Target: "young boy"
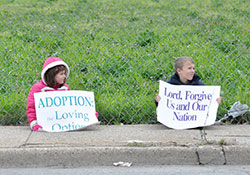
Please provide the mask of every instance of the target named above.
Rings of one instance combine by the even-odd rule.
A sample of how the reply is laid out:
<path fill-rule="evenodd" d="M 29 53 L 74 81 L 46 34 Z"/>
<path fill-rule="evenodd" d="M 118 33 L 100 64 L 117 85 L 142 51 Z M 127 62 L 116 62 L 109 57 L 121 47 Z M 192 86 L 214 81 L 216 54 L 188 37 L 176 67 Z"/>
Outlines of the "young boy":
<path fill-rule="evenodd" d="M 175 85 L 205 85 L 201 80 L 200 82 L 200 78 L 196 73 L 195 75 L 195 70 L 194 61 L 192 58 L 188 57 L 180 57 L 176 59 L 174 65 L 175 70 L 175 74 L 172 76 L 168 82 L 169 83 Z M 156 106 L 158 106 L 158 102 L 159 102 L 161 98 L 160 98 L 159 94 L 156 94 L 155 101 Z M 222 99 L 221 97 L 217 99 L 218 104 L 220 104 Z"/>

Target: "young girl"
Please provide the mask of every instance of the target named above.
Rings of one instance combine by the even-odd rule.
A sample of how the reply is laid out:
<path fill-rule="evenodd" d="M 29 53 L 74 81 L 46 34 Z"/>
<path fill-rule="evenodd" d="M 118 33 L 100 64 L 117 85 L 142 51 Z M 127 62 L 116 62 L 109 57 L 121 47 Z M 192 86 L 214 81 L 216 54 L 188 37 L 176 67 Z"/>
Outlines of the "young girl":
<path fill-rule="evenodd" d="M 65 91 L 70 90 L 69 86 L 65 83 L 66 80 L 69 75 L 70 71 L 69 67 L 68 66 L 64 61 L 59 58 L 55 57 L 49 57 L 45 62 L 42 69 L 40 82 L 37 83 L 33 85 L 29 93 L 27 100 L 27 115 L 29 123 L 30 126 L 33 131 L 38 131 L 43 126 L 38 125 L 37 122 L 35 107 L 34 93 L 40 92 L 55 91 Z"/>

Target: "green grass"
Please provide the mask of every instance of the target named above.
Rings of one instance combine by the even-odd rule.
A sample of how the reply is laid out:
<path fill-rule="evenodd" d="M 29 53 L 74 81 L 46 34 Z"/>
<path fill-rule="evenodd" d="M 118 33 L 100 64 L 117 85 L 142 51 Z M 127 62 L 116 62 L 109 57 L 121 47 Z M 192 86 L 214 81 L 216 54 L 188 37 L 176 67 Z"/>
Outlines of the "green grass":
<path fill-rule="evenodd" d="M 0 41 L 0 62 L 0 92 L 1 96 L 0 105 L 0 124 L 14 124 L 21 122 L 27 124 L 26 111 L 26 100 L 29 90 L 36 80 L 40 80 L 40 74 L 43 63 L 48 56 L 58 56 L 68 63 L 71 69 L 71 74 L 67 82 L 71 89 L 91 90 L 95 92 L 96 108 L 100 115 L 100 119 L 103 124 L 111 124 L 156 123 L 156 115 L 154 101 L 155 95 L 158 91 L 158 80 L 168 80 L 173 73 L 173 64 L 174 58 L 185 55 L 193 57 L 196 63 L 196 70 L 206 85 L 220 85 L 224 99 L 218 111 L 218 118 L 221 118 L 236 100 L 249 105 L 250 74 L 249 53 L 250 44 L 249 11 L 250 2 L 246 0 L 225 0 L 186 1 L 176 0 L 138 0 L 134 1 L 104 0 L 45 0 L 31 0 L 27 1 L 21 0 L 0 0 Z"/>

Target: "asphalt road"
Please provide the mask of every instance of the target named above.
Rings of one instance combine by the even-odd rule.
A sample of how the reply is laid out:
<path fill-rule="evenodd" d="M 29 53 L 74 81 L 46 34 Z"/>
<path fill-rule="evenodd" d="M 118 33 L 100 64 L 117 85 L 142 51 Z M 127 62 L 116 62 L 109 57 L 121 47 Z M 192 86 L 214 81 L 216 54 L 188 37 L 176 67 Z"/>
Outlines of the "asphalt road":
<path fill-rule="evenodd" d="M 140 166 L 124 167 L 102 166 L 79 167 L 79 168 L 56 167 L 44 168 L 25 168 L 19 169 L 15 168 L 5 169 L 0 169 L 0 175 L 28 175 L 32 174 L 39 175 L 57 175 L 61 174 L 68 175 L 66 174 L 83 175 L 81 174 L 88 175 L 126 175 L 130 174 L 137 175 L 153 175 L 151 174 L 158 175 L 188 175 L 188 174 L 197 175 L 250 175 L 250 165 L 246 166 L 192 166 Z"/>

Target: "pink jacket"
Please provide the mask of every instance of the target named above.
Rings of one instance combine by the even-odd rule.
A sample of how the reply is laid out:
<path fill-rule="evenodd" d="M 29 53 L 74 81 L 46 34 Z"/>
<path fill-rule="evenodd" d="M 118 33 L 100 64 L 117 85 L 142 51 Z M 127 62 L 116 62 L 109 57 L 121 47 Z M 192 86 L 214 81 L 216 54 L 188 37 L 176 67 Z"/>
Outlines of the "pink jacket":
<path fill-rule="evenodd" d="M 65 83 L 66 84 L 56 86 L 55 88 L 49 87 L 46 83 L 44 79 L 44 76 L 47 70 L 55 66 L 60 65 L 64 65 L 68 70 L 67 78 L 69 76 L 70 70 L 67 64 L 59 58 L 53 57 L 48 57 L 43 66 L 41 74 L 41 81 L 33 85 L 29 93 L 27 100 L 27 111 L 26 111 L 30 127 L 33 128 L 33 127 L 37 122 L 35 107 L 34 93 L 40 92 L 53 91 L 61 91 L 70 90 L 69 86 Z"/>

